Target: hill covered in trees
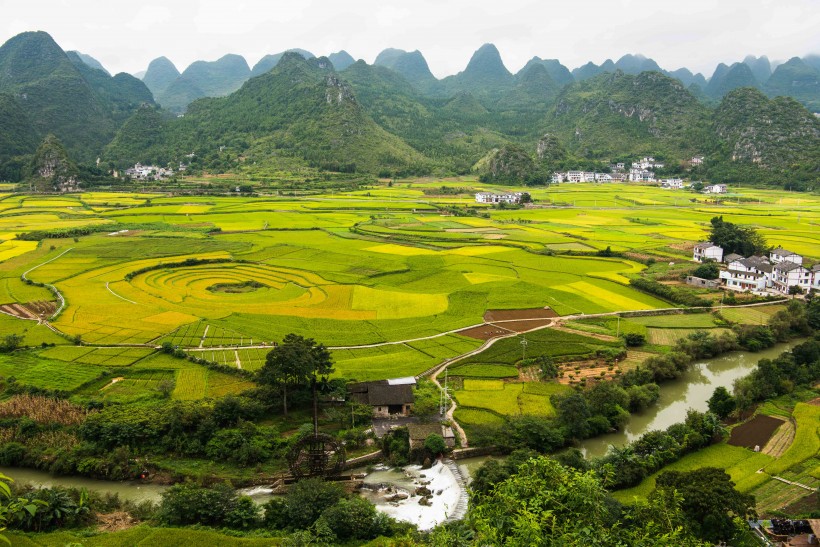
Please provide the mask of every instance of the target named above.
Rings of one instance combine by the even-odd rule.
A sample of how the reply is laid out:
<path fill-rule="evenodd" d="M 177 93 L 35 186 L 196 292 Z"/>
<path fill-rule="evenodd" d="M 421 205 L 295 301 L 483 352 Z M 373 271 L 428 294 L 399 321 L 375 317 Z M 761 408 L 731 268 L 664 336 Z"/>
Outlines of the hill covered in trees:
<path fill-rule="evenodd" d="M 790 184 L 792 188 L 808 187 L 818 180 L 818 120 L 805 107 L 817 98 L 817 68 L 810 59 L 795 58 L 773 69 L 767 58 L 750 58 L 731 66 L 721 65 L 709 81 L 684 69 L 666 72 L 651 59 L 634 55 L 570 71 L 557 60 L 534 57 L 516 75 L 508 71 L 494 45 L 485 43 L 474 55 L 463 72 L 437 80 L 420 52 L 387 49 L 370 65 L 343 52 L 317 58 L 303 49 L 265 56 L 251 69 L 243 57 L 229 54 L 214 62 L 197 61 L 180 73 L 167 58 L 153 60 L 141 81 L 127 74 L 109 75 L 94 59 L 75 52 L 65 53 L 45 32 L 23 33 L 0 48 L 0 178 L 14 181 L 26 178 L 37 144 L 53 133 L 73 161 L 88 165 L 100 158 L 105 169 L 121 168 L 137 162 L 161 164 L 192 163 L 192 169 L 226 172 L 248 166 L 278 169 L 284 165 L 384 175 L 466 174 L 477 168 L 489 179 L 514 183 L 543 184 L 552 169 L 605 169 L 609 163 L 650 155 L 666 163 L 665 174 L 683 174 L 692 155 L 704 155 L 708 159 L 696 175 L 716 181 Z M 789 93 L 800 99 L 770 96 Z"/>

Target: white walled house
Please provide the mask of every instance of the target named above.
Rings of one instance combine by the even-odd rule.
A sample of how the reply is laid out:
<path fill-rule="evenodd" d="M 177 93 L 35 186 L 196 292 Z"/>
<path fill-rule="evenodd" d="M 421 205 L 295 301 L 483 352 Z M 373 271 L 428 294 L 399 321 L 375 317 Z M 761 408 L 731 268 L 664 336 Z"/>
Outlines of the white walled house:
<path fill-rule="evenodd" d="M 693 166 L 698 166 L 703 164 L 705 157 L 701 155 L 699 156 L 693 156 L 690 161 Z"/>
<path fill-rule="evenodd" d="M 565 178 L 565 173 L 554 172 L 552 176 L 551 181 L 553 183 L 559 183 L 564 182 Z"/>
<path fill-rule="evenodd" d="M 723 184 L 717 184 L 713 185 L 709 185 L 703 188 L 703 193 L 712 194 L 720 194 L 727 193 L 728 189 L 727 185 Z"/>
<path fill-rule="evenodd" d="M 772 269 L 764 257 L 760 257 L 754 256 L 747 259 L 739 255 L 731 254 L 732 258 L 727 261 L 727 269 L 720 272 L 719 278 L 724 280 L 726 287 L 735 290 L 743 291 L 747 290 L 756 291 L 762 291 L 771 285 L 771 273 Z"/>
<path fill-rule="evenodd" d="M 711 259 L 717 262 L 721 262 L 723 257 L 723 249 L 720 247 L 710 242 L 702 242 L 694 245 L 693 256 L 693 260 L 700 262 Z"/>
<path fill-rule="evenodd" d="M 817 291 L 820 291 L 820 263 L 813 265 L 812 270 L 812 282 L 811 287 Z"/>
<path fill-rule="evenodd" d="M 802 256 L 782 248 L 783 247 L 779 247 L 770 251 L 770 261 L 774 264 L 778 264 L 782 262 L 787 261 L 792 262 L 796 264 L 802 265 L 803 261 L 803 257 Z"/>
<path fill-rule="evenodd" d="M 683 189 L 683 180 L 678 178 L 672 178 L 670 179 L 663 179 L 660 181 L 663 188 L 674 189 Z"/>
<path fill-rule="evenodd" d="M 576 183 L 582 182 L 583 176 L 583 171 L 568 171 L 566 174 L 566 178 L 567 182 Z"/>
<path fill-rule="evenodd" d="M 486 192 L 480 192 L 475 194 L 475 199 L 477 203 L 486 203 L 493 204 L 504 203 L 511 204 L 520 203 L 523 193 L 521 192 L 497 194 Z"/>
<path fill-rule="evenodd" d="M 641 169 L 631 169 L 629 175 L 629 180 L 636 182 L 655 182 L 655 176 L 654 172 Z"/>
<path fill-rule="evenodd" d="M 788 261 L 784 261 L 773 266 L 772 280 L 774 289 L 784 294 L 788 294 L 789 288 L 796 285 L 805 291 L 811 288 L 812 284 L 812 271 L 798 264 Z"/>

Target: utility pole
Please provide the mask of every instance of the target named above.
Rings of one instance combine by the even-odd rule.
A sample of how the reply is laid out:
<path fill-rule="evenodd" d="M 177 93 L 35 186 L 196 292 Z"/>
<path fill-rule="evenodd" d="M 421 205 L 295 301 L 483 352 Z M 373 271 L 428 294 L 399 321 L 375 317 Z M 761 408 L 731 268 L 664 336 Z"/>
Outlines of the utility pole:
<path fill-rule="evenodd" d="M 527 358 L 526 357 L 526 350 L 528 343 L 528 342 L 525 336 L 523 336 L 521 341 L 520 343 L 522 347 L 522 360 Z"/>
<path fill-rule="evenodd" d="M 620 315 L 618 315 L 617 318 L 617 324 L 616 337 L 619 337 L 620 335 Z"/>

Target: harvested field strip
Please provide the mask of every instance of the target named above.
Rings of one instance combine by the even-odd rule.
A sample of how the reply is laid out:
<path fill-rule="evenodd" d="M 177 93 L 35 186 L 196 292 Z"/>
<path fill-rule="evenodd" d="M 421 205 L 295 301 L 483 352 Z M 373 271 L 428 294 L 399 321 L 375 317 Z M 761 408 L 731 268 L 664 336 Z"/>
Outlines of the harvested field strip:
<path fill-rule="evenodd" d="M 765 468 L 766 472 L 771 475 L 779 475 L 790 468 L 816 456 L 820 450 L 820 407 L 798 402 L 793 412 L 793 416 L 796 422 L 796 431 L 794 439 L 791 445 L 780 458 Z"/>
<path fill-rule="evenodd" d="M 774 432 L 785 423 L 781 420 L 765 415 L 757 415 L 752 420 L 732 428 L 728 444 L 735 446 L 740 446 L 752 449 L 765 446 Z"/>
<path fill-rule="evenodd" d="M 484 320 L 488 322 L 528 319 L 538 319 L 542 318 L 547 319 L 559 316 L 552 309 L 548 308 L 537 308 L 512 310 L 488 310 L 484 315 Z"/>
<path fill-rule="evenodd" d="M 778 428 L 773 436 L 769 440 L 766 445 L 760 452 L 771 456 L 777 458 L 781 457 L 794 440 L 795 430 L 794 424 L 790 421 L 785 421 Z"/>

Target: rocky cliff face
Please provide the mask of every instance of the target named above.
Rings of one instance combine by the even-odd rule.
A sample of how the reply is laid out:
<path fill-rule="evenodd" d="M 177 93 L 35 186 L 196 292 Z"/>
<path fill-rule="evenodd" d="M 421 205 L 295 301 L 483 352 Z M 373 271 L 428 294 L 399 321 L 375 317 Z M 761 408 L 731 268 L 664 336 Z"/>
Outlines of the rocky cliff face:
<path fill-rule="evenodd" d="M 40 146 L 35 154 L 32 164 L 32 174 L 30 182 L 41 191 L 55 191 L 66 192 L 79 190 L 78 170 L 75 164 L 71 161 L 62 145 L 57 138 L 52 135 L 48 135 Z"/>

